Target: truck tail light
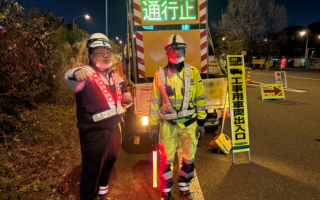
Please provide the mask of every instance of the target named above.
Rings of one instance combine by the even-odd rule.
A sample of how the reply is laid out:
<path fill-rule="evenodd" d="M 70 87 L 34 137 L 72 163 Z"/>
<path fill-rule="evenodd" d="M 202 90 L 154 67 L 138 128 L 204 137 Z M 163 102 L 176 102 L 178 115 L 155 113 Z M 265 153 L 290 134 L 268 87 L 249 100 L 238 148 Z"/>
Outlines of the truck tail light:
<path fill-rule="evenodd" d="M 142 125 L 144 126 L 148 125 L 148 116 L 142 116 Z"/>

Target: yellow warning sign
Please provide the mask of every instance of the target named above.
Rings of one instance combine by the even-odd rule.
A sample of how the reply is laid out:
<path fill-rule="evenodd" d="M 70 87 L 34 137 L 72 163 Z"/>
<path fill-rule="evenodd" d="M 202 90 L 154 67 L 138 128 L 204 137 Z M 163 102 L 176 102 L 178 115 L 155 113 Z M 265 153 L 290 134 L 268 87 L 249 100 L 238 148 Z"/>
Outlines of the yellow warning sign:
<path fill-rule="evenodd" d="M 229 90 L 230 112 L 230 116 L 232 132 L 232 148 L 234 153 L 241 152 L 250 151 L 249 140 L 248 118 L 247 101 L 246 88 L 245 73 L 244 56 L 235 55 L 233 56 L 228 56 L 227 61 L 228 59 L 228 78 Z"/>
<path fill-rule="evenodd" d="M 285 99 L 284 89 L 283 88 L 283 84 L 269 84 L 261 83 L 261 89 L 262 99 Z"/>
<path fill-rule="evenodd" d="M 158 68 L 166 66 L 168 63 L 166 52 L 163 48 L 166 46 L 166 42 L 169 36 L 173 34 L 177 34 L 181 35 L 185 42 L 187 46 L 185 58 L 184 62 L 189 64 L 197 68 L 201 73 L 201 53 L 200 34 L 200 30 L 190 30 L 186 31 L 180 30 L 171 30 L 167 31 L 143 31 L 143 46 L 145 54 L 144 55 L 146 70 L 145 68 L 146 77 L 153 77 Z"/>
<path fill-rule="evenodd" d="M 252 60 L 252 63 L 255 64 L 265 64 L 265 60 Z"/>

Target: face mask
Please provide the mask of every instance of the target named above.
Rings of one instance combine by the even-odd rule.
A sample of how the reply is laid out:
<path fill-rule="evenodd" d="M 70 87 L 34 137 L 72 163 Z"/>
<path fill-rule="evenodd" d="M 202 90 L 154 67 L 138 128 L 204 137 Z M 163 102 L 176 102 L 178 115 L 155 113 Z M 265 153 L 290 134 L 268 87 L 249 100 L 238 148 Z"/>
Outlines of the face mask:
<path fill-rule="evenodd" d="M 111 67 L 112 66 L 112 62 L 111 62 L 107 64 L 103 64 L 98 62 L 93 58 L 91 58 L 92 61 L 98 68 L 103 69 L 107 69 Z"/>
<path fill-rule="evenodd" d="M 178 64 L 184 61 L 185 57 L 183 56 L 177 59 L 175 58 L 169 58 L 169 62 L 174 64 Z"/>

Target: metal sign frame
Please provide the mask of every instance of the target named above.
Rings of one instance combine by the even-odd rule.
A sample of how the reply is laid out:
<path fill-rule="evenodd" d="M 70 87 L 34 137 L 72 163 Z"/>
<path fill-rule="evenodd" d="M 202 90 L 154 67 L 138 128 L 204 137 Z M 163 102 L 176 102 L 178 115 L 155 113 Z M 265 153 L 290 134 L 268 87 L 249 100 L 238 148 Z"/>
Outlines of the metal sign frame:
<path fill-rule="evenodd" d="M 137 45 L 138 41 L 136 41 L 136 34 L 140 29 L 140 33 L 142 28 L 141 11 L 141 0 L 127 0 L 129 8 L 129 12 L 130 30 L 131 46 L 132 50 L 132 65 L 134 77 L 133 83 L 138 84 L 140 80 L 139 74 L 137 54 Z M 198 6 L 200 16 L 198 19 L 200 20 L 198 24 L 194 24 L 200 26 L 197 28 L 192 28 L 193 30 L 198 29 L 205 29 L 202 34 L 208 38 L 208 0 L 197 0 L 199 7 Z M 208 68 L 209 62 L 209 46 L 207 38 L 203 43 L 204 39 L 201 39 L 202 46 L 206 46 L 207 47 L 200 51 L 206 52 L 206 56 L 201 57 L 203 65 L 208 69 L 202 74 L 206 74 L 206 77 L 209 78 L 209 72 Z M 163 26 L 156 26 L 160 24 L 157 24 L 154 28 L 154 30 L 181 30 L 182 29 L 177 29 L 177 25 L 171 25 L 167 22 L 164 24 L 168 26 L 168 29 L 163 29 Z M 202 60 L 205 59 L 206 61 Z M 181 23 L 178 24 L 181 25 Z"/>

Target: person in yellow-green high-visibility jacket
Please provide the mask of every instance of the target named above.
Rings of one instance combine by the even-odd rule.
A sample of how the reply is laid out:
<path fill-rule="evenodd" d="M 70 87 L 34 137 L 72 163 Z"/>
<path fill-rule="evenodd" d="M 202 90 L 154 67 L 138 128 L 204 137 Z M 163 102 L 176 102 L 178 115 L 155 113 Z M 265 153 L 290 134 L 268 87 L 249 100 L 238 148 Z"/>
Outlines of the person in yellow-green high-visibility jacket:
<path fill-rule="evenodd" d="M 171 196 L 171 188 L 174 183 L 172 178 L 173 174 L 173 160 L 178 142 L 181 148 L 183 161 L 179 176 L 178 184 L 183 199 L 190 200 L 192 197 L 189 189 L 189 185 L 194 176 L 194 161 L 198 140 L 204 136 L 205 132 L 204 127 L 206 115 L 206 109 L 205 111 L 206 102 L 204 94 L 204 85 L 198 70 L 194 67 L 184 63 L 186 45 L 183 39 L 180 35 L 171 35 L 168 40 L 165 48 L 169 62 L 167 66 L 161 68 L 156 72 L 154 77 L 150 111 L 151 135 L 152 139 L 159 139 L 159 150 L 161 154 L 160 173 L 159 177 L 161 182 L 162 200 L 169 200 Z M 160 135 L 157 128 L 160 122 Z"/>

